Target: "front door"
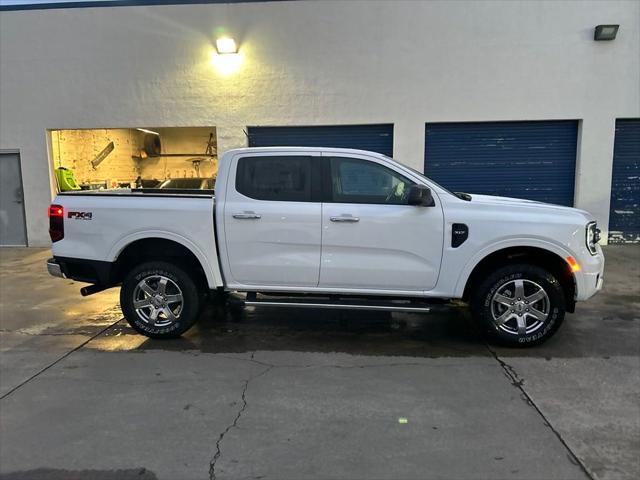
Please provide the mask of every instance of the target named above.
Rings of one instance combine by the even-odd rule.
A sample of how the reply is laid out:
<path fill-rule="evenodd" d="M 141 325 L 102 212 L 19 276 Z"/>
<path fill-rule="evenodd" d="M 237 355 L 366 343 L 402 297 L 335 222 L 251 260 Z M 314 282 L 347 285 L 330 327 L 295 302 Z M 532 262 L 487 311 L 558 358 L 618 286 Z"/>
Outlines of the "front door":
<path fill-rule="evenodd" d="M 26 235 L 23 192 L 19 153 L 0 153 L 0 246 L 26 246 Z"/>
<path fill-rule="evenodd" d="M 313 185 L 319 185 L 319 153 L 300 155 L 263 153 L 245 156 L 235 161 L 231 167 L 224 209 L 225 231 L 229 268 L 233 278 L 231 283 L 246 285 L 317 287 L 319 276 L 321 239 L 321 206 L 318 189 Z M 317 170 L 316 182 L 312 177 Z"/>
<path fill-rule="evenodd" d="M 413 182 L 400 173 L 369 158 L 325 158 L 328 163 L 324 170 L 326 203 L 323 203 L 322 220 L 322 255 L 319 287 L 328 288 L 409 291 L 419 292 L 432 289 L 437 282 L 443 247 L 443 213 L 437 197 L 435 207 L 412 206 L 407 204 L 408 191 Z"/>

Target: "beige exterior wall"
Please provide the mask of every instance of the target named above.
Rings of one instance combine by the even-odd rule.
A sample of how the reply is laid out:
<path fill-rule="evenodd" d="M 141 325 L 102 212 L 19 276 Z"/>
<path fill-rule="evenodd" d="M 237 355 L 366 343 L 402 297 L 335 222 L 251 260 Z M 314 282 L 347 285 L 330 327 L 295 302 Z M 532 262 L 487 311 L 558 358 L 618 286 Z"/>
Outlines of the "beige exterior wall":
<path fill-rule="evenodd" d="M 219 151 L 246 145 L 246 125 L 306 125 L 394 123 L 394 156 L 414 168 L 424 168 L 424 122 L 459 121 L 575 119 L 582 120 L 576 180 L 576 205 L 592 211 L 605 229 L 608 221 L 614 119 L 640 116 L 640 1 L 523 1 L 409 1 L 343 2 L 319 0 L 313 1 L 16 11 L 0 13 L 0 148 L 21 150 L 29 240 L 31 245 L 48 245 L 46 208 L 53 191 L 49 174 L 47 129 L 158 126 L 216 126 Z M 238 71 L 225 77 L 212 65 L 213 39 L 223 30 L 238 41 L 243 61 Z M 601 23 L 620 23 L 620 32 L 614 42 L 593 42 L 593 28 Z"/>

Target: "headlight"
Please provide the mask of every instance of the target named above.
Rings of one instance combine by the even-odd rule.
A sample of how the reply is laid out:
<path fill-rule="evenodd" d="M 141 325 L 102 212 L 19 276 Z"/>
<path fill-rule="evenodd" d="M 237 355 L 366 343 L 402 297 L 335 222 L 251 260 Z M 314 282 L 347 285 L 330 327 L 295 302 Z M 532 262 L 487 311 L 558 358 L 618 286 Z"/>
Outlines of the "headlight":
<path fill-rule="evenodd" d="M 595 222 L 589 222 L 586 227 L 586 245 L 589 251 L 592 255 L 596 255 L 597 251 L 596 246 L 600 239 L 600 231 L 597 227 L 597 223 Z"/>

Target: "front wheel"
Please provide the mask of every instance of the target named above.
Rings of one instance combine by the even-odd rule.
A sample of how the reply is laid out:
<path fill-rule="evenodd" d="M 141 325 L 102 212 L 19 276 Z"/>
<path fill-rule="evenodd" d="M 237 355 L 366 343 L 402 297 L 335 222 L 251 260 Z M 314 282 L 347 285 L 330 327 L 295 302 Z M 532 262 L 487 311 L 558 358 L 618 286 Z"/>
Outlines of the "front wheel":
<path fill-rule="evenodd" d="M 197 320 L 201 304 L 201 296 L 198 287 L 188 274 L 178 267 L 170 263 L 158 261 L 150 261 L 136 267 L 128 273 L 123 282 L 120 294 L 120 301 L 122 310 L 127 321 L 137 332 L 152 338 L 173 338 L 178 337 L 189 329 Z"/>
<path fill-rule="evenodd" d="M 491 274 L 478 286 L 473 295 L 471 303 L 472 313 L 481 323 L 490 337 L 504 344 L 515 346 L 530 346 L 542 343 L 551 337 L 560 327 L 565 315 L 565 299 L 562 287 L 556 278 L 549 272 L 539 267 L 526 264 L 504 266 Z"/>

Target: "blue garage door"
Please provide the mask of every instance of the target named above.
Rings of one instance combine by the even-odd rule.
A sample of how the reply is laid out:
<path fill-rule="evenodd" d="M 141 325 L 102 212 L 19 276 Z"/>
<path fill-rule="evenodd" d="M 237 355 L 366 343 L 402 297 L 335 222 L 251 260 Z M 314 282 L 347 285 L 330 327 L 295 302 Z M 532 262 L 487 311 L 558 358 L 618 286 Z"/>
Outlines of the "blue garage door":
<path fill-rule="evenodd" d="M 616 120 L 610 211 L 609 230 L 609 243 L 640 243 L 640 119 Z"/>
<path fill-rule="evenodd" d="M 393 153 L 393 124 L 379 124 L 375 125 L 312 126 L 296 127 L 248 127 L 249 146 L 253 147 L 268 146 L 296 146 L 349 148 L 367 150 L 381 153 L 391 157 Z"/>
<path fill-rule="evenodd" d="M 426 175 L 450 190 L 464 192 L 521 198 L 569 206 L 573 206 L 578 121 L 532 121 L 526 122 L 439 123 L 426 124 L 425 168 Z"/>

